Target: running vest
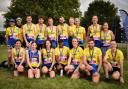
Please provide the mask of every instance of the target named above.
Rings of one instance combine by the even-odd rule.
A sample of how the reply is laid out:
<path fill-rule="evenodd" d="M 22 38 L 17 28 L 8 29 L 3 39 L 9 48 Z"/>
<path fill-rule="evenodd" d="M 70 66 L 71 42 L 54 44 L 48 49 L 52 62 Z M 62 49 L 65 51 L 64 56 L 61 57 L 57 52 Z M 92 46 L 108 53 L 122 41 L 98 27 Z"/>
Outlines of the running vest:
<path fill-rule="evenodd" d="M 96 40 L 100 38 L 101 25 L 97 24 L 96 26 L 92 25 L 90 27 L 90 31 L 89 36 L 94 38 L 94 41 L 96 38 Z"/>
<path fill-rule="evenodd" d="M 56 40 L 57 38 L 57 33 L 56 26 L 49 27 L 48 25 L 47 30 L 48 34 L 47 32 L 48 36 L 48 38 L 51 40 Z"/>
<path fill-rule="evenodd" d="M 30 49 L 28 52 L 31 65 L 33 66 L 31 67 L 38 67 L 39 60 L 39 56 L 38 51 L 34 52 L 33 53 Z"/>
<path fill-rule="evenodd" d="M 14 56 L 15 62 L 21 62 L 22 58 L 23 60 L 23 55 L 24 49 L 21 47 L 19 51 L 15 50 L 17 49 L 15 48 L 12 49 L 12 53 Z"/>

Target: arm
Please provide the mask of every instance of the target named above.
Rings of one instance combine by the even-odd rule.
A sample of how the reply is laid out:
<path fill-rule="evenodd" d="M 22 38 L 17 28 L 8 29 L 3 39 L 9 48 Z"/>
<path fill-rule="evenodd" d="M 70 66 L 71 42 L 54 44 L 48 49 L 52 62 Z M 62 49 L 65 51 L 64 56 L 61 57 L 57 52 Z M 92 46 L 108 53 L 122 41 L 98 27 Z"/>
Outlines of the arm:
<path fill-rule="evenodd" d="M 27 58 L 27 63 L 30 68 L 33 69 L 31 65 L 29 60 L 31 60 L 29 58 L 28 51 L 26 52 Z"/>
<path fill-rule="evenodd" d="M 16 68 L 17 65 L 16 65 L 15 58 L 14 58 L 14 54 L 12 50 L 12 62 L 13 62 Z M 12 49 L 13 50 L 13 49 Z"/>
<path fill-rule="evenodd" d="M 99 58 L 99 65 L 97 70 L 98 74 L 100 70 L 102 65 L 102 55 L 100 55 Z"/>
<path fill-rule="evenodd" d="M 47 38 L 45 39 L 48 39 L 48 30 L 46 26 L 45 34 L 43 35 Z"/>
<path fill-rule="evenodd" d="M 120 60 L 120 70 L 121 74 L 120 74 L 122 78 L 123 76 L 123 62 L 124 61 Z"/>
<path fill-rule="evenodd" d="M 23 52 L 22 61 L 21 61 L 19 66 L 21 66 L 23 63 L 25 59 L 25 49 Z"/>
<path fill-rule="evenodd" d="M 111 33 L 112 39 L 113 40 L 115 40 L 115 35 L 112 33 L 114 32 Z"/>
<path fill-rule="evenodd" d="M 52 69 L 55 63 L 55 50 L 53 50 L 52 62 L 52 64 L 50 68 Z"/>
<path fill-rule="evenodd" d="M 23 28 L 23 36 L 26 43 L 27 44 L 28 44 L 26 36 L 26 32 L 24 26 Z"/>
<path fill-rule="evenodd" d="M 35 24 L 34 26 L 34 42 L 36 40 L 37 36 L 37 30 Z"/>
<path fill-rule="evenodd" d="M 38 67 L 40 67 L 41 63 L 41 58 L 42 60 L 41 56 L 41 52 L 39 50 L 38 52 L 39 56 L 39 60 Z"/>
<path fill-rule="evenodd" d="M 90 27 L 88 27 L 87 34 L 86 40 L 88 40 L 90 33 Z"/>

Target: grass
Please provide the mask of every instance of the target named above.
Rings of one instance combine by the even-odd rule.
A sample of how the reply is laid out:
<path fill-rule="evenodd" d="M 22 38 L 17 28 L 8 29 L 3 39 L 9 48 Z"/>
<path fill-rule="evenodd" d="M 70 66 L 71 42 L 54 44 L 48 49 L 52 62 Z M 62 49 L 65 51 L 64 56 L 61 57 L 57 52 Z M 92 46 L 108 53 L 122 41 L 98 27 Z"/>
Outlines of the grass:
<path fill-rule="evenodd" d="M 102 74 L 101 82 L 98 84 L 94 84 L 90 81 L 85 78 L 83 78 L 76 80 L 71 79 L 67 77 L 61 77 L 58 75 L 53 79 L 48 78 L 50 77 L 43 78 L 42 76 L 41 78 L 37 80 L 38 79 L 28 79 L 26 74 L 26 76 L 22 76 L 18 77 L 19 78 L 13 76 L 10 70 L 4 68 L 0 68 L 0 89 L 128 89 L 128 69 L 127 64 L 128 66 L 128 60 L 125 59 L 124 66 L 124 72 L 125 84 L 121 84 L 117 81 L 115 81 L 111 79 L 110 83 L 107 83 L 103 81 L 103 78 L 104 74 L 102 71 L 101 76 Z M 0 47 L 0 62 L 6 59 L 7 59 L 7 50 L 6 46 L 2 46 L 4 47 Z M 126 56 L 126 48 L 123 48 L 123 50 Z"/>

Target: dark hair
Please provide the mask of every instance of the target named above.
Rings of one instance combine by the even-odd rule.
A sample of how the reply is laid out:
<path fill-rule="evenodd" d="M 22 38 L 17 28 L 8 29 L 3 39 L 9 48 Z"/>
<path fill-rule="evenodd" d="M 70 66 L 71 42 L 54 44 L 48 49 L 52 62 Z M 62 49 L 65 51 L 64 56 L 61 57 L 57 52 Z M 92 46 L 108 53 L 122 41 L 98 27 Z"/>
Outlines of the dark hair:
<path fill-rule="evenodd" d="M 94 39 L 92 37 L 88 39 L 87 42 L 93 41 L 94 43 Z"/>
<path fill-rule="evenodd" d="M 52 44 L 51 40 L 46 40 L 44 43 L 44 48 L 46 48 L 46 42 L 49 41 L 51 45 L 50 48 L 52 48 Z"/>
<path fill-rule="evenodd" d="M 32 19 L 32 16 L 30 15 L 26 15 L 26 19 L 27 17 L 31 17 Z"/>
<path fill-rule="evenodd" d="M 38 16 L 38 19 L 44 19 L 44 16 Z"/>
<path fill-rule="evenodd" d="M 30 44 L 37 43 L 35 41 L 31 41 L 33 42 Z"/>
<path fill-rule="evenodd" d="M 60 43 L 64 43 L 62 39 L 61 39 L 57 42 Z"/>
<path fill-rule="evenodd" d="M 106 20 L 105 22 L 103 22 L 101 30 L 101 31 L 105 30 L 103 28 L 103 26 L 106 22 L 108 25 L 108 30 L 109 28 L 109 24 Z"/>
<path fill-rule="evenodd" d="M 20 39 L 17 39 L 15 42 L 15 44 L 18 42 L 22 43 Z"/>
<path fill-rule="evenodd" d="M 53 18 L 52 17 L 48 17 L 48 19 L 52 19 L 53 21 Z"/>

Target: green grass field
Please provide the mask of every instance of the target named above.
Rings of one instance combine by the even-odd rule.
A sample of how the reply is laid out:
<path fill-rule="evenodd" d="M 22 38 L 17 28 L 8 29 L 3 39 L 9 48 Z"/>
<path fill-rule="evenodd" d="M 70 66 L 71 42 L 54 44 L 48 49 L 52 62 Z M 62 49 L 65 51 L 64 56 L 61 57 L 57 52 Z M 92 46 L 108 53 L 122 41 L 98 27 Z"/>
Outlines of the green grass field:
<path fill-rule="evenodd" d="M 112 80 L 108 83 L 107 84 L 104 80 L 103 82 L 103 76 L 104 76 L 103 72 L 101 72 L 102 78 L 101 77 L 101 82 L 97 84 L 94 84 L 90 81 L 85 78 L 83 78 L 76 80 L 71 79 L 67 77 L 60 77 L 58 74 L 55 79 L 51 79 L 48 77 L 45 78 L 41 77 L 41 78 L 37 80 L 38 79 L 29 79 L 28 80 L 27 75 L 22 76 L 18 77 L 19 78 L 13 76 L 11 72 L 11 71 L 7 70 L 9 69 L 0 68 L 0 89 L 128 89 L 128 60 L 126 59 L 125 60 L 124 65 L 124 72 L 125 84 L 121 84 L 117 81 Z M 0 47 L 0 62 L 6 59 L 7 59 L 7 50 L 6 46 L 2 46 L 4 47 Z M 127 48 L 123 48 L 122 50 L 123 50 L 125 54 L 126 55 L 126 53 L 125 49 Z M 125 55 L 125 58 L 126 58 L 126 56 Z"/>

